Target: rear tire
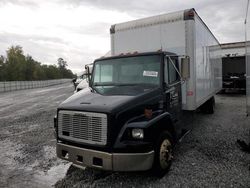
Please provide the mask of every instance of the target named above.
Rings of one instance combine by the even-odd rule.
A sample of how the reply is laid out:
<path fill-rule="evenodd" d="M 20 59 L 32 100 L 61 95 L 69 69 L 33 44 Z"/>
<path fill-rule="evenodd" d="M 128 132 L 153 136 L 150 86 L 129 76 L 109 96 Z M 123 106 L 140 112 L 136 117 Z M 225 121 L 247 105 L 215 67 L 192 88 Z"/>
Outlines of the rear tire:
<path fill-rule="evenodd" d="M 201 107 L 201 111 L 204 113 L 209 114 L 213 114 L 214 112 L 215 105 L 215 101 L 214 97 L 211 97 L 209 100 L 204 103 Z"/>
<path fill-rule="evenodd" d="M 155 155 L 153 168 L 153 172 L 156 176 L 161 178 L 162 177 L 168 172 L 171 166 L 173 157 L 173 139 L 171 135 L 168 131 L 166 131 L 162 133 L 159 138 L 155 145 L 154 152 L 155 150 Z"/>

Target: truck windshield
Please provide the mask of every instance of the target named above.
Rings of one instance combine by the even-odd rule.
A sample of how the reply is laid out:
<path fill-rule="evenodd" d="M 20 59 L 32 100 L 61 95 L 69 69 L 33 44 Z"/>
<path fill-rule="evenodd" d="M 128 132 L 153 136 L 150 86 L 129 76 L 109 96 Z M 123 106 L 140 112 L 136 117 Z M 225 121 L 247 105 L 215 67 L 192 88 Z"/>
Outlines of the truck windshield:
<path fill-rule="evenodd" d="M 125 57 L 96 61 L 95 63 L 93 75 L 92 86 L 98 93 L 102 94 L 135 95 L 140 93 L 160 86 L 160 67 L 161 55 L 146 55 L 148 56 Z"/>

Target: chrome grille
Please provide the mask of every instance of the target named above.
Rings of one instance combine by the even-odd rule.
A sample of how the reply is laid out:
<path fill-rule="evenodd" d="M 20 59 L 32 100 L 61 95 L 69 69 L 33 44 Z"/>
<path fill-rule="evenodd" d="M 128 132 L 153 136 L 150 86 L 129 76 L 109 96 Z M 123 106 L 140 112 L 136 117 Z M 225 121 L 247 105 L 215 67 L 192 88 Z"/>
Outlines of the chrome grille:
<path fill-rule="evenodd" d="M 107 141 L 107 115 L 105 114 L 100 113 L 84 112 L 74 111 L 70 111 L 60 110 L 58 116 L 58 134 L 59 138 L 62 138 L 67 140 L 74 141 L 81 143 L 85 143 L 102 145 L 106 145 Z"/>

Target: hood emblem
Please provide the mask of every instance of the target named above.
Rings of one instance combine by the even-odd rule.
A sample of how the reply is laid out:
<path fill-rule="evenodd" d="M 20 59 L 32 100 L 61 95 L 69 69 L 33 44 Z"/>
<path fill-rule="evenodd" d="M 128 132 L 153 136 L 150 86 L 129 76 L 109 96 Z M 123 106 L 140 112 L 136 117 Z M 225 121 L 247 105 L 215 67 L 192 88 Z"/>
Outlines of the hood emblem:
<path fill-rule="evenodd" d="M 82 102 L 79 104 L 92 104 L 89 102 Z"/>

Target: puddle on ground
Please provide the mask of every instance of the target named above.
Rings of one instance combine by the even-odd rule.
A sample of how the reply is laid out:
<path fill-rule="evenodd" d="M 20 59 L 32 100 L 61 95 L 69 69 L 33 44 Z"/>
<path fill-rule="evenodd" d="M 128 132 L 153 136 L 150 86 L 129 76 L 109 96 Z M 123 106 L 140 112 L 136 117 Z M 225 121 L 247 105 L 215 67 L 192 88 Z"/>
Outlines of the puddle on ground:
<path fill-rule="evenodd" d="M 46 182 L 47 185 L 52 186 L 59 180 L 63 178 L 66 174 L 67 171 L 71 164 L 72 163 L 68 163 L 66 164 L 59 164 L 61 165 L 51 167 L 49 170 L 45 172 L 41 171 L 36 171 L 34 175 L 33 175 L 35 180 L 42 183 Z"/>
<path fill-rule="evenodd" d="M 39 165 L 41 160 L 50 160 L 55 158 L 55 147 L 49 146 L 44 146 L 43 151 L 44 149 L 45 155 L 41 158 L 36 160 L 33 164 L 29 165 L 22 164 L 15 160 L 15 157 L 22 157 L 22 152 L 20 152 L 23 145 L 15 143 L 8 139 L 5 140 L 0 143 L 0 159 L 1 157 L 0 166 L 1 167 L 0 174 L 1 178 L 0 179 L 1 185 L 8 187 L 52 187 L 54 184 L 65 176 L 69 167 L 70 167 L 71 163 L 65 163 L 57 158 L 51 167 L 46 172 L 41 169 L 37 168 Z"/>

